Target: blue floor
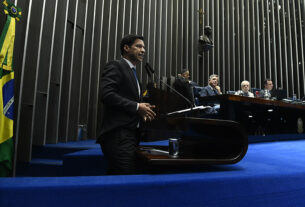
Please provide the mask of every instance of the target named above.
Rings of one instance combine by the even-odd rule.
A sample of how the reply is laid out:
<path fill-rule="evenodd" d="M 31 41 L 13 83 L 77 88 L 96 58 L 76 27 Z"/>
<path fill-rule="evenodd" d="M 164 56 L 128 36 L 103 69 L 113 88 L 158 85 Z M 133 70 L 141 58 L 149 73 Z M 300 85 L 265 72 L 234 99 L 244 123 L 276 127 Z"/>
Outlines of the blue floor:
<path fill-rule="evenodd" d="M 227 165 L 211 166 L 198 172 L 163 174 L 153 174 L 122 176 L 87 176 L 65 177 L 30 177 L 4 178 L 0 179 L 0 206 L 20 206 L 26 202 L 26 206 L 87 206 L 202 206 L 305 206 L 305 140 L 289 141 L 250 144 L 247 154 L 242 161 L 234 165 Z"/>

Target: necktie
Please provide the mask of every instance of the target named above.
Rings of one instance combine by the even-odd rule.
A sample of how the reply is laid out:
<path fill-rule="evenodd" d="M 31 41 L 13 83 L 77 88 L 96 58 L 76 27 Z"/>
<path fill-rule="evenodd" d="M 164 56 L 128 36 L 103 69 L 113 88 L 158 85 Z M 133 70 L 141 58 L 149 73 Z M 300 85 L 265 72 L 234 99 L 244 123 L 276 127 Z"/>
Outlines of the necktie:
<path fill-rule="evenodd" d="M 140 89 L 139 82 L 137 77 L 136 70 L 133 66 L 132 69 L 132 70 L 134 74 L 137 84 L 138 89 L 138 93 L 140 96 Z"/>
<path fill-rule="evenodd" d="M 138 80 L 136 70 L 133 66 L 132 69 L 132 70 L 134 74 L 135 78 L 137 82 L 138 85 Z"/>

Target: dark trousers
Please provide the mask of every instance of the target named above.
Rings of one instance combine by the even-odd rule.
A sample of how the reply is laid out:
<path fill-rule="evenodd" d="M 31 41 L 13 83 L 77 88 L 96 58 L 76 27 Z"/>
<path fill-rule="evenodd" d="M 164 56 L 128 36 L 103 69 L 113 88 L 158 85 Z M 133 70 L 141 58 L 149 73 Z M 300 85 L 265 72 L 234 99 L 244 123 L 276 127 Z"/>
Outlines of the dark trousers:
<path fill-rule="evenodd" d="M 135 174 L 138 172 L 137 169 L 136 150 L 139 144 L 139 142 L 137 130 L 133 130 L 122 128 L 120 128 L 115 130 L 104 135 L 101 141 L 100 145 L 106 159 L 108 163 L 107 173 L 112 175 L 123 174 Z"/>

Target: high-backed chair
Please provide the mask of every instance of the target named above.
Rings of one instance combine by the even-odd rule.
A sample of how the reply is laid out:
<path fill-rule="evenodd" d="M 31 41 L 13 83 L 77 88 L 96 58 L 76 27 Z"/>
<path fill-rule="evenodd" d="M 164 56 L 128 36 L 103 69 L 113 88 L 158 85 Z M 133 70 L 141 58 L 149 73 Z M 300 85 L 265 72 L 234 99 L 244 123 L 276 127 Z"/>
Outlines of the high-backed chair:
<path fill-rule="evenodd" d="M 170 76 L 167 80 L 167 84 L 171 86 L 171 88 L 168 88 L 168 91 L 172 92 L 172 89 L 170 89 L 174 87 L 174 83 L 176 78 L 174 76 Z"/>

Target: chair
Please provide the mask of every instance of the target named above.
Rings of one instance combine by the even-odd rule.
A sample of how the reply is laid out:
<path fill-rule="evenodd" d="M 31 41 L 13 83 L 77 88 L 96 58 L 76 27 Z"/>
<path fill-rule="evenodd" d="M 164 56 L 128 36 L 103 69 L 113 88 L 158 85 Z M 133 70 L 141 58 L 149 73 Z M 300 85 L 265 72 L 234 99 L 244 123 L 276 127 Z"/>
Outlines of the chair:
<path fill-rule="evenodd" d="M 174 76 L 170 76 L 167 80 L 167 84 L 171 86 L 173 88 L 174 87 L 174 83 L 176 78 Z M 170 88 L 168 88 L 168 91 L 172 92 L 172 89 Z"/>

